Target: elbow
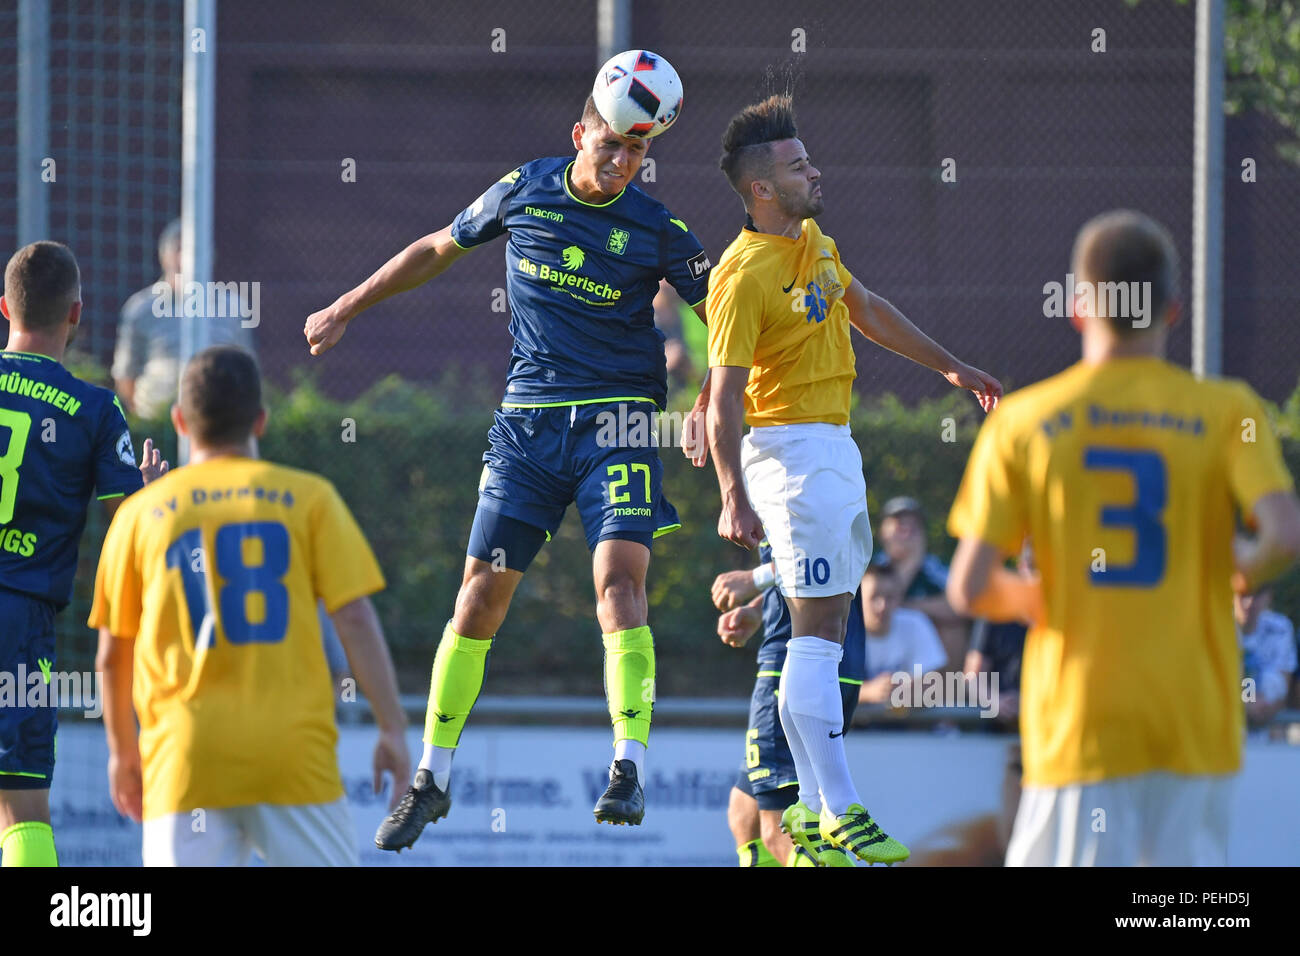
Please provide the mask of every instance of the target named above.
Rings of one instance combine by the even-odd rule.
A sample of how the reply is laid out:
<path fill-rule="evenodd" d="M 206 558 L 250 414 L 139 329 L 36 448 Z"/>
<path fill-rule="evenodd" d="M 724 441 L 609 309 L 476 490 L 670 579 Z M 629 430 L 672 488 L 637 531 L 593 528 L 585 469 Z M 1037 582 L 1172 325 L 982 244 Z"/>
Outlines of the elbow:
<path fill-rule="evenodd" d="M 960 575 L 950 575 L 945 591 L 946 598 L 955 615 L 966 617 L 973 616 L 974 612 L 973 607 L 979 595 L 973 591 L 972 583 L 967 577 Z"/>

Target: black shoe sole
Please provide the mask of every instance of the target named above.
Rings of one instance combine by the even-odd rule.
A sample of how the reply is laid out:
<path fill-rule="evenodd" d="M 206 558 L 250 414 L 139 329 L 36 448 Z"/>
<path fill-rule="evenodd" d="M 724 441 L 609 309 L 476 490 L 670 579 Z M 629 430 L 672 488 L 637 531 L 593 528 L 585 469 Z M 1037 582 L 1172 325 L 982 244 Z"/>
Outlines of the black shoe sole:
<path fill-rule="evenodd" d="M 597 823 L 607 823 L 613 825 L 625 825 L 634 826 L 641 825 L 644 818 L 644 810 L 634 816 L 619 813 L 612 810 L 603 810 L 598 808 L 594 810 L 595 819 Z"/>
<path fill-rule="evenodd" d="M 409 841 L 402 843 L 394 843 L 386 845 L 376 836 L 374 843 L 378 849 L 386 851 L 399 852 L 403 849 L 410 849 L 423 832 L 424 826 Z M 425 826 L 436 824 L 440 819 L 444 818 L 449 814 L 449 806 L 448 809 L 434 816 L 426 822 Z"/>

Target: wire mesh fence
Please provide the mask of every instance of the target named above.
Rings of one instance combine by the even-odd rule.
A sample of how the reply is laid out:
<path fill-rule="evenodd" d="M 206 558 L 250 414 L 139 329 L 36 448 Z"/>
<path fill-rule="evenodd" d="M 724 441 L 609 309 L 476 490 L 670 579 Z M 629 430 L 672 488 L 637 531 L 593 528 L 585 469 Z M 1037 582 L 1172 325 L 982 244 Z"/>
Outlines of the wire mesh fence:
<path fill-rule="evenodd" d="M 416 238 L 441 228 L 500 175 L 537 156 L 572 154 L 571 134 L 598 63 L 595 2 L 438 4 L 386 0 L 359 7 L 341 0 L 221 1 L 213 54 L 217 59 L 215 279 L 259 284 L 256 347 L 273 392 L 266 456 L 329 476 L 353 507 L 381 559 L 390 587 L 377 601 L 406 690 L 419 691 L 457 589 L 492 408 L 500 398 L 510 348 L 501 245 L 473 253 L 430 284 L 385 302 L 356 321 L 336 350 L 312 360 L 302 339 L 303 322 Z M 1136 206 L 1168 225 L 1178 242 L 1186 298 L 1191 236 L 1193 9 L 1171 0 L 1063 4 L 896 2 L 858 5 L 726 0 L 710 4 L 635 3 L 630 44 L 662 52 L 684 78 L 683 118 L 652 146 L 638 186 L 664 202 L 697 233 L 715 261 L 743 224 L 743 210 L 717 167 L 721 133 L 733 112 L 768 93 L 793 90 L 803 140 L 822 174 L 828 209 L 820 221 L 853 272 L 956 354 L 1018 387 L 1061 369 L 1077 357 L 1078 337 L 1051 309 L 1045 286 L 1065 282 L 1071 241 L 1080 223 L 1106 208 Z M 69 243 L 81 261 L 86 322 L 72 367 L 106 384 L 122 302 L 158 277 L 157 234 L 179 213 L 182 4 L 165 0 L 82 0 L 51 8 L 49 237 Z M 1264 110 L 1229 117 L 1225 163 L 1225 370 L 1281 403 L 1296 386 L 1300 287 L 1291 264 L 1300 209 L 1300 169 L 1282 154 L 1288 127 Z M 863 447 L 872 507 L 902 491 L 923 499 L 935 519 L 947 511 L 978 418 L 973 405 L 935 376 L 882 349 L 859 344 L 855 430 Z M 666 450 L 666 490 L 683 515 L 684 530 L 657 543 L 649 590 L 663 693 L 744 692 L 751 660 L 718 645 L 707 587 L 714 574 L 749 559 L 715 537 L 717 483 Z M 599 694 L 599 636 L 582 532 L 571 517 L 525 579 L 492 662 L 492 689 Z M 67 667 L 85 667 L 94 641 L 84 623 L 102 523 L 89 526 L 75 602 L 59 623 Z M 0 149 L 17 144 L 16 6 L 0 3 Z M 0 245 L 16 248 L 15 170 L 0 167 Z M 671 405 L 689 404 L 703 371 L 688 349 L 674 373 Z M 152 434 L 174 456 L 169 424 L 137 421 L 136 440 Z M 1171 358 L 1190 360 L 1189 323 L 1173 330 Z M 940 443 L 940 420 L 950 416 L 961 426 L 956 443 Z M 936 519 L 929 533 L 938 554 L 951 550 Z"/>

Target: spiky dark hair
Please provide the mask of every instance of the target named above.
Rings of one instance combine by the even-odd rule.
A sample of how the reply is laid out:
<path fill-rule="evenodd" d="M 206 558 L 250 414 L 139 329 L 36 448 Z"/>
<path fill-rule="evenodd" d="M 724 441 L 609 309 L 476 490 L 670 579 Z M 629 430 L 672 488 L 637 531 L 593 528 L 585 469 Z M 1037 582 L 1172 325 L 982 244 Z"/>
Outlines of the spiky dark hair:
<path fill-rule="evenodd" d="M 769 172 L 771 164 L 771 143 L 796 138 L 798 134 L 792 99 L 788 94 L 774 94 L 759 102 L 746 107 L 731 120 L 722 139 L 723 153 L 718 163 L 734 189 L 748 203 L 748 184 Z"/>

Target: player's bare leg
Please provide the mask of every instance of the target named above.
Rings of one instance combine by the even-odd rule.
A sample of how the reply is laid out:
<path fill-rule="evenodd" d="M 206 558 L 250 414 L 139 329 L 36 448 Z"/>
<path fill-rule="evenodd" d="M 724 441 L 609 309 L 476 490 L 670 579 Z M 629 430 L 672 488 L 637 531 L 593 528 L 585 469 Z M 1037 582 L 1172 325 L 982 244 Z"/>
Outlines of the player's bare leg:
<path fill-rule="evenodd" d="M 450 810 L 449 782 L 452 757 L 465 722 L 481 690 L 492 639 L 505 618 L 523 572 L 498 566 L 469 555 L 466 562 L 453 617 L 445 629 L 434 662 L 424 736 L 425 752 L 411 788 L 376 833 L 375 844 L 382 849 L 398 850 L 411 846 L 428 823 L 435 823 Z"/>
<path fill-rule="evenodd" d="M 39 866 L 56 866 L 57 862 L 50 823 L 48 789 L 2 789 L 0 793 L 0 867 Z"/>
<path fill-rule="evenodd" d="M 644 585 L 650 558 L 649 547 L 633 540 L 606 539 L 598 542 L 593 554 L 593 577 L 597 600 L 597 617 L 602 629 L 605 652 L 605 684 L 615 741 L 615 755 L 610 770 L 610 785 L 594 807 L 597 822 L 638 825 L 644 816 L 643 765 L 654 698 L 655 663 L 652 636 L 647 623 L 648 608 Z"/>

